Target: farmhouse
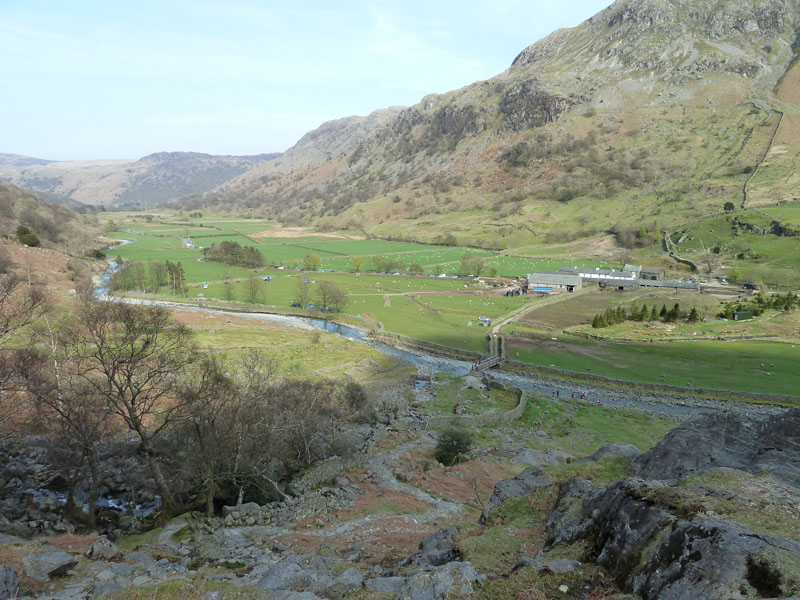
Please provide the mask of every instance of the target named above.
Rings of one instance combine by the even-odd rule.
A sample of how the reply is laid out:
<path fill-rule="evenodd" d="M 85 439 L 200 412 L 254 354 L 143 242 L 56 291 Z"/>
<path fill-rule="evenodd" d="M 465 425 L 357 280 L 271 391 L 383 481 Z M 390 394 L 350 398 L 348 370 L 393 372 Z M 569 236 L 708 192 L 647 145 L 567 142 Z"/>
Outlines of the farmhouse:
<path fill-rule="evenodd" d="M 561 267 L 558 273 L 536 273 L 528 275 L 528 281 L 529 291 L 549 293 L 555 289 L 566 289 L 570 292 L 581 289 L 582 285 L 586 283 L 596 283 L 602 288 L 615 288 L 622 291 L 640 287 L 659 287 L 679 289 L 699 290 L 699 284 L 690 281 L 672 280 L 663 280 L 661 271 L 654 269 L 645 269 L 640 266 L 626 264 L 622 270 L 581 267 Z"/>
<path fill-rule="evenodd" d="M 527 275 L 528 292 L 541 293 L 550 293 L 556 290 L 565 290 L 570 293 L 582 289 L 582 278 L 576 275 L 564 273 L 554 273 L 542 272 Z"/>

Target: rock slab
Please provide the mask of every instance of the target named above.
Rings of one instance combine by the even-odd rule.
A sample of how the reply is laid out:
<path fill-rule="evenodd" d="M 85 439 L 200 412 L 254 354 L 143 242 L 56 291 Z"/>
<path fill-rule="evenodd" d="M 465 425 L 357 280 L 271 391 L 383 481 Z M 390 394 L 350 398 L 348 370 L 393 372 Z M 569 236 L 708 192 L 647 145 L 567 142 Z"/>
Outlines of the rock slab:
<path fill-rule="evenodd" d="M 78 560 L 65 552 L 58 551 L 22 557 L 25 571 L 28 576 L 41 581 L 49 581 L 54 577 L 61 575 L 77 565 Z"/>
<path fill-rule="evenodd" d="M 15 570 L 8 566 L 4 565 L 0 565 L 0 599 L 12 598 L 16 598 L 19 592 L 19 578 Z"/>

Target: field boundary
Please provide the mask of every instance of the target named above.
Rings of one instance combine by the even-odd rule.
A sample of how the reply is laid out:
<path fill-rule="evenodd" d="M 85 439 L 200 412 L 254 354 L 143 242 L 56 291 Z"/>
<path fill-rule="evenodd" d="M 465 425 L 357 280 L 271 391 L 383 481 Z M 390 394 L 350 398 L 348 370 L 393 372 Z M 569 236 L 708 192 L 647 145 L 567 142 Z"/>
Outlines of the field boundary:
<path fill-rule="evenodd" d="M 620 387 L 642 391 L 667 393 L 674 396 L 707 397 L 738 400 L 759 404 L 768 404 L 786 406 L 795 406 L 800 405 L 800 397 L 740 392 L 725 390 L 697 388 L 688 388 L 663 384 L 639 382 L 623 380 L 547 366 L 537 365 L 509 359 L 504 363 L 515 368 L 511 370 L 501 367 L 502 370 L 530 372 L 534 374 L 559 377 L 597 383 L 605 387 Z"/>
<path fill-rule="evenodd" d="M 527 405 L 527 393 L 518 388 L 509 388 L 508 391 L 512 391 L 517 395 L 519 399 L 516 407 L 508 411 L 490 411 L 485 413 L 474 415 L 450 415 L 434 416 L 424 419 L 426 429 L 434 429 L 451 426 L 475 427 L 479 427 L 494 423 L 509 423 L 518 420 L 522 415 Z"/>

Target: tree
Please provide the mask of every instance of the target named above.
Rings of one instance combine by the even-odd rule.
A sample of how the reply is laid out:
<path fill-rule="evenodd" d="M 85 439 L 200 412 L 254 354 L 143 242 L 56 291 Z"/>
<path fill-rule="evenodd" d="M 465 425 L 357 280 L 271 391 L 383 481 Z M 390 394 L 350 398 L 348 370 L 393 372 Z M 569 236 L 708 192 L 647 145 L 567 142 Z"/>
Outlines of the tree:
<path fill-rule="evenodd" d="M 726 203 L 725 201 L 723 208 L 726 213 L 735 210 L 735 206 L 733 202 L 729 201 L 727 201 Z"/>
<path fill-rule="evenodd" d="M 345 291 L 341 287 L 334 283 L 329 281 L 321 281 L 318 286 L 318 303 L 320 308 L 325 311 L 330 310 L 335 312 L 339 312 L 347 306 L 349 298 Z"/>
<path fill-rule="evenodd" d="M 249 275 L 245 282 L 245 290 L 250 303 L 254 304 L 261 301 L 262 302 L 266 300 L 265 289 L 264 282 L 254 273 Z"/>
<path fill-rule="evenodd" d="M 310 286 L 304 279 L 298 278 L 296 281 L 296 290 L 295 297 L 297 302 L 304 308 L 309 302 L 311 294 L 311 290 Z"/>
<path fill-rule="evenodd" d="M 365 261 L 364 257 L 360 256 L 355 256 L 351 258 L 350 264 L 351 268 L 358 273 L 360 273 L 364 265 Z"/>
<path fill-rule="evenodd" d="M 443 431 L 438 435 L 435 456 L 438 461 L 447 466 L 453 465 L 466 459 L 473 443 L 473 436 L 468 430 L 459 428 L 451 428 Z"/>
<path fill-rule="evenodd" d="M 230 274 L 226 271 L 223 276 L 224 279 L 223 284 L 223 298 L 227 301 L 231 301 L 233 297 L 233 293 L 232 286 L 230 279 Z"/>
<path fill-rule="evenodd" d="M 43 320 L 45 326 L 40 329 L 37 350 L 29 354 L 24 364 L 24 378 L 27 392 L 32 396 L 38 415 L 53 437 L 63 443 L 54 446 L 62 460 L 66 479 L 70 482 L 67 506 L 71 507 L 75 484 L 85 464 L 88 468 L 89 499 L 88 524 L 91 529 L 96 529 L 95 509 L 99 493 L 100 480 L 98 451 L 102 441 L 116 431 L 113 415 L 107 410 L 104 400 L 87 382 L 83 376 L 86 366 L 73 346 L 72 330 L 66 322 L 58 323 L 45 314 Z"/>
<path fill-rule="evenodd" d="M 693 307 L 690 312 L 688 316 L 688 321 L 691 322 L 695 322 L 699 321 L 699 314 L 696 307 Z"/>
<path fill-rule="evenodd" d="M 424 273 L 424 269 L 420 264 L 414 263 L 410 265 L 409 264 L 408 271 L 411 273 Z"/>
<path fill-rule="evenodd" d="M 20 377 L 20 369 L 25 367 L 28 360 L 26 354 L 32 343 L 26 332 L 30 325 L 45 316 L 52 309 L 49 297 L 44 287 L 26 282 L 15 273 L 0 274 L 0 426 L 13 419 L 20 407 L 14 393 L 24 390 L 24 377 Z"/>
<path fill-rule="evenodd" d="M 39 238 L 27 227 L 22 225 L 19 225 L 16 231 L 17 237 L 20 242 L 24 245 L 34 247 L 39 246 L 40 242 Z"/>
<path fill-rule="evenodd" d="M 304 260 L 304 265 L 306 269 L 311 270 L 317 270 L 322 268 L 322 260 L 320 256 L 316 254 L 312 253 L 306 256 Z"/>
<path fill-rule="evenodd" d="M 161 495 L 164 512 L 167 517 L 176 514 L 177 504 L 170 485 L 161 470 L 156 443 L 182 414 L 183 406 L 177 393 L 182 374 L 197 360 L 198 353 L 193 343 L 192 334 L 186 327 L 175 322 L 166 308 L 137 306 L 114 302 L 91 302 L 80 306 L 69 333 L 71 358 L 82 367 L 76 374 L 83 382 L 88 393 L 102 400 L 107 411 L 116 416 L 138 437 L 140 446 Z"/>

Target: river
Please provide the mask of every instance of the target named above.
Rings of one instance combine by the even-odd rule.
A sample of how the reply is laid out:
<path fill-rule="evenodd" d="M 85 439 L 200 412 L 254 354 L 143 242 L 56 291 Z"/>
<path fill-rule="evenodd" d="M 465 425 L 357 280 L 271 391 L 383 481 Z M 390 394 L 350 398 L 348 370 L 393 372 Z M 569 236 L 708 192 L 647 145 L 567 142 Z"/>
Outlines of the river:
<path fill-rule="evenodd" d="M 560 399 L 600 405 L 610 409 L 628 409 L 676 420 L 684 420 L 694 415 L 715 412 L 723 408 L 728 409 L 732 407 L 719 401 L 698 399 L 681 399 L 633 389 L 597 387 L 590 382 L 572 382 L 544 376 L 529 377 L 492 369 L 488 374 L 499 382 Z M 173 310 L 212 313 L 263 322 L 277 323 L 307 330 L 317 328 L 369 345 L 385 354 L 408 361 L 427 374 L 442 372 L 463 376 L 471 371 L 472 363 L 430 355 L 422 351 L 397 348 L 370 339 L 366 333 L 358 329 L 318 318 L 291 316 L 261 312 L 239 312 L 167 301 L 114 297 L 108 295 L 111 275 L 120 267 L 115 261 L 108 259 L 109 267 L 104 274 L 95 279 L 95 295 L 102 300 L 113 300 L 142 305 L 167 307 Z M 763 414 L 774 414 L 784 409 L 765 407 L 758 411 Z M 753 409 L 742 406 L 749 411 Z"/>

